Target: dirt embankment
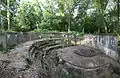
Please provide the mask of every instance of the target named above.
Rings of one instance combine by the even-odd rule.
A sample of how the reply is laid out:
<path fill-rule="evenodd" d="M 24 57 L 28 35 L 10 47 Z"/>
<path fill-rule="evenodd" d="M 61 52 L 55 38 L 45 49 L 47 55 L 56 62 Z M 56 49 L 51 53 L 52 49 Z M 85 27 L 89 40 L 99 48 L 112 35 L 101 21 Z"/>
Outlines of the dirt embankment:
<path fill-rule="evenodd" d="M 14 47 L 16 48 L 9 51 L 11 52 L 3 53 L 1 51 L 0 56 L 0 78 L 33 78 L 31 77 L 34 75 L 30 76 L 29 75 L 34 74 L 31 72 L 33 70 L 31 69 L 28 70 L 28 65 L 26 60 L 28 57 L 28 50 L 30 46 L 34 43 L 34 41 L 30 41 L 25 43 L 18 45 L 20 46 Z M 28 76 L 28 72 L 29 74 Z M 25 76 L 26 74 L 26 77 Z"/>

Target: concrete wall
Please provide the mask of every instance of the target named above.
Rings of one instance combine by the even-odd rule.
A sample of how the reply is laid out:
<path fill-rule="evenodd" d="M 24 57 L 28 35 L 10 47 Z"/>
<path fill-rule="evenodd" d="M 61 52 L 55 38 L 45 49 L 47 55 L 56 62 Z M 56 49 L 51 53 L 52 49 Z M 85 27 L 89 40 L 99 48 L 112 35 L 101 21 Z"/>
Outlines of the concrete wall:
<path fill-rule="evenodd" d="M 21 43 L 23 43 L 27 41 L 36 40 L 42 38 L 50 37 L 49 38 L 55 37 L 56 38 L 61 37 L 65 37 L 74 38 L 74 35 L 67 33 L 42 33 L 28 32 L 22 33 L 24 32 L 10 32 L 5 34 L 0 34 L 0 43 L 3 44 L 1 43 L 6 44 L 9 46 L 16 45 L 17 45 Z"/>
<path fill-rule="evenodd" d="M 2 47 L 6 48 L 6 36 L 5 35 L 7 34 L 1 33 L 0 34 L 0 45 L 2 45 Z"/>
<path fill-rule="evenodd" d="M 85 40 L 81 41 L 82 42 L 80 43 L 88 46 L 96 48 L 102 51 L 103 52 L 116 60 L 118 60 L 118 50 L 117 52 L 118 48 L 118 40 L 117 36 L 110 36 L 96 35 L 86 35 L 85 34 L 84 39 Z"/>
<path fill-rule="evenodd" d="M 30 32 L 26 33 L 21 32 L 17 33 L 7 33 L 6 37 L 7 35 L 6 39 L 7 38 L 6 42 L 7 40 L 7 45 L 12 46 L 10 45 L 15 45 L 26 42 L 27 41 L 29 41 L 39 39 L 39 34 L 37 33 L 31 33 L 33 32 L 29 33 Z"/>

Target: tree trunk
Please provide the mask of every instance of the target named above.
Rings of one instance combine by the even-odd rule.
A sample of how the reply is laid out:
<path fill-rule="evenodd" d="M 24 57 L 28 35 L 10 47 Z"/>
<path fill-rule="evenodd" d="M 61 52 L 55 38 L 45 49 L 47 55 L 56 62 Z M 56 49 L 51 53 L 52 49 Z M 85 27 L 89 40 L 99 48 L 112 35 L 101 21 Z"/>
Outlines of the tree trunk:
<path fill-rule="evenodd" d="M 70 32 L 71 22 L 70 11 L 69 12 L 69 17 L 68 22 L 69 20 L 68 24 L 69 22 L 68 28 L 68 32 Z"/>
<path fill-rule="evenodd" d="M 118 9 L 118 28 L 120 24 L 119 23 L 120 23 L 119 19 L 119 15 L 120 5 L 119 7 L 120 3 L 119 4 L 120 1 L 118 0 L 118 6 L 117 4 Z"/>
<path fill-rule="evenodd" d="M 10 30 L 10 0 L 7 0 L 7 18 L 8 30 Z"/>
<path fill-rule="evenodd" d="M 105 24 L 105 32 L 107 35 L 107 26 Z"/>
<path fill-rule="evenodd" d="M 3 18 L 1 16 L 1 28 L 4 32 L 3 22 Z"/>
<path fill-rule="evenodd" d="M 98 35 L 100 32 L 100 28 L 98 26 L 98 33 L 97 31 Z"/>

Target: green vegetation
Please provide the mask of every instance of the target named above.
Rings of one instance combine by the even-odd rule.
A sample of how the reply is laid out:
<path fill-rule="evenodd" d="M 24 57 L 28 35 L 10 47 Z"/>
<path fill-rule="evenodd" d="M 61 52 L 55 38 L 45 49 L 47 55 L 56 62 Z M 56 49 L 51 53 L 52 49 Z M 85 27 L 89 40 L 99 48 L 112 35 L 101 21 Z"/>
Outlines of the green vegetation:
<path fill-rule="evenodd" d="M 120 12 L 119 0 L 0 0 L 0 28 L 1 30 L 10 31 L 21 31 L 26 32 L 35 30 L 36 31 L 41 31 L 46 30 L 53 31 L 68 32 L 72 31 L 81 32 L 84 30 L 84 33 L 111 33 L 120 34 L 120 20 L 119 22 L 120 15 L 119 10 Z"/>
<path fill-rule="evenodd" d="M 10 46 L 6 46 L 8 47 L 4 48 L 1 43 L 0 45 L 0 52 L 5 53 L 10 51 L 10 49 L 12 49 L 17 45 Z"/>

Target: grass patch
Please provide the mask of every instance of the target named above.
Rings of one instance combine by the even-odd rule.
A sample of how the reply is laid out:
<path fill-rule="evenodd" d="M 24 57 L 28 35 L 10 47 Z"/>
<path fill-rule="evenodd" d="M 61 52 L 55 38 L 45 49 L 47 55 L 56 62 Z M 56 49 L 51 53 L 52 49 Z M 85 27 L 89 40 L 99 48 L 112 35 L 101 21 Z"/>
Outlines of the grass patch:
<path fill-rule="evenodd" d="M 5 48 L 1 45 L 3 44 L 0 44 L 0 52 L 5 53 L 10 52 L 10 50 L 14 48 L 16 45 L 8 46 Z"/>

